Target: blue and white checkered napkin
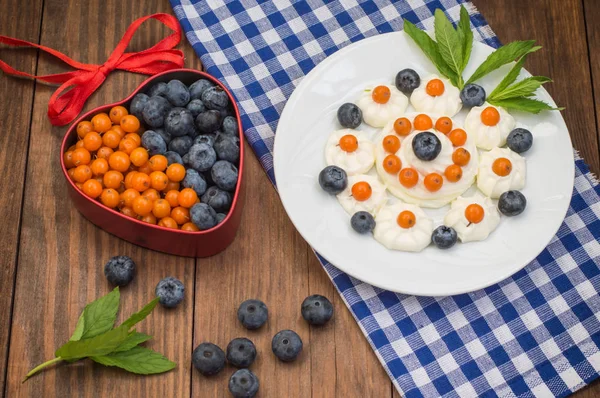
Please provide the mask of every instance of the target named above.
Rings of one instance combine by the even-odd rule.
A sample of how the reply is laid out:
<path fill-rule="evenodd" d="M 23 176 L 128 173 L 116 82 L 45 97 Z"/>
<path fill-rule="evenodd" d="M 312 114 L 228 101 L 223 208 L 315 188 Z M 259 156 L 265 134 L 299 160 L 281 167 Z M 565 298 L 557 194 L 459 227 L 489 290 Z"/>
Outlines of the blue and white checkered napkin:
<path fill-rule="evenodd" d="M 600 220 L 600 188 L 582 160 L 577 156 L 574 193 L 566 219 L 548 247 L 527 267 L 503 282 L 475 293 L 439 298 L 406 296 L 378 289 L 346 275 L 324 260 L 320 259 L 400 393 L 406 397 L 469 396 L 565 396 L 591 382 L 600 373 Z M 215 0 L 204 1 L 170 0 L 191 44 L 209 72 L 227 85 L 239 101 L 246 137 L 273 182 L 272 149 L 277 122 L 287 99 L 300 81 L 315 65 L 342 47 L 366 37 L 401 29 L 403 17 L 422 27 L 433 28 L 433 10 L 441 7 L 456 21 L 459 14 L 459 0 L 411 0 L 394 3 L 387 1 L 287 1 L 259 2 L 252 0 L 226 2 Z M 470 13 L 476 39 L 497 47 L 499 43 L 484 19 L 470 3 L 464 3 Z"/>

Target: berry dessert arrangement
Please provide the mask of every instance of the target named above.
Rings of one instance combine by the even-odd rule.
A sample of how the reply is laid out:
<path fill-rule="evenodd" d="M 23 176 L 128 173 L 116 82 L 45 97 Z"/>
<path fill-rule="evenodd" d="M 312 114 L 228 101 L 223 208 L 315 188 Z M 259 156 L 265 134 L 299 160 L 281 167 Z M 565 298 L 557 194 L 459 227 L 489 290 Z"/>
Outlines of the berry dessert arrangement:
<path fill-rule="evenodd" d="M 431 244 L 441 249 L 448 249 L 458 242 L 484 241 L 501 222 L 501 215 L 511 217 L 521 214 L 526 209 L 527 199 L 521 191 L 526 185 L 527 162 L 524 154 L 533 146 L 533 135 L 526 126 L 518 126 L 512 110 L 535 113 L 556 109 L 534 97 L 536 90 L 551 79 L 538 75 L 517 80 L 528 54 L 539 49 L 531 40 L 510 43 L 492 53 L 467 80 L 462 77 L 469 60 L 473 42 L 467 11 L 463 7 L 456 29 L 441 10 L 436 10 L 434 39 L 405 20 L 405 31 L 421 49 L 440 73 L 423 76 L 409 68 L 398 71 L 392 84 L 384 83 L 365 88 L 354 103 L 344 103 L 338 108 L 337 117 L 341 129 L 331 132 L 325 148 L 326 166 L 319 175 L 319 185 L 329 194 L 336 195 L 339 202 L 349 215 L 351 227 L 360 234 L 372 233 L 374 238 L 385 247 L 392 250 L 419 252 Z M 488 94 L 476 81 L 513 60 L 514 65 L 494 90 Z M 434 220 L 429 210 L 442 208 L 446 211 L 443 220 Z M 462 111 L 467 114 L 462 125 L 454 118 Z"/>
<path fill-rule="evenodd" d="M 106 113 L 100 113 L 77 125 L 78 141 L 62 155 L 69 177 L 84 194 L 109 208 L 146 223 L 186 231 L 200 231 L 213 228 L 226 218 L 232 204 L 232 196 L 237 187 L 240 150 L 238 123 L 227 93 L 207 79 L 199 79 L 188 87 L 179 80 L 157 83 L 134 97 L 128 107 L 115 106 Z"/>

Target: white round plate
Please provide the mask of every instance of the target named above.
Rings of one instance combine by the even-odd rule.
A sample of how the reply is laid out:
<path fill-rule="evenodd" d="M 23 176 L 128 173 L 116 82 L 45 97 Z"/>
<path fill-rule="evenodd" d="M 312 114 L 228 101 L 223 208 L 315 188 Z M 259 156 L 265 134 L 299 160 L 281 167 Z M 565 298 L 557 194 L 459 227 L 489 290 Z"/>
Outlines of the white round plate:
<path fill-rule="evenodd" d="M 364 88 L 377 83 L 392 84 L 397 71 L 412 67 L 424 78 L 437 71 L 416 45 L 402 31 L 372 37 L 350 45 L 332 55 L 315 67 L 295 90 L 287 103 L 278 125 L 274 148 L 274 164 L 276 181 L 283 204 L 291 220 L 305 240 L 320 254 L 341 270 L 365 282 L 384 289 L 407 294 L 427 296 L 446 296 L 478 290 L 503 280 L 521 269 L 538 255 L 553 237 L 564 219 L 571 197 L 574 179 L 574 163 L 572 147 L 566 124 L 558 111 L 548 111 L 535 115 L 511 111 L 519 126 L 527 126 L 535 136 L 532 149 L 524 154 L 527 162 L 527 183 L 523 192 L 528 201 L 526 212 L 514 218 L 502 217 L 500 225 L 485 242 L 458 243 L 449 250 L 444 251 L 430 246 L 418 254 L 388 250 L 369 235 L 359 235 L 350 228 L 350 217 L 334 197 L 324 192 L 318 184 L 318 174 L 326 165 L 324 155 L 325 144 L 331 132 L 340 128 L 336 117 L 337 107 L 346 102 L 354 102 Z M 494 49 L 481 43 L 474 43 L 470 62 L 464 74 L 467 78 Z M 508 64 L 479 81 L 489 94 L 510 68 Z M 447 207 L 436 211 L 426 210 L 435 220 L 435 225 L 440 225 Z M 542 89 L 537 97 L 555 105 L 548 93 Z M 464 110 L 453 118 L 461 125 L 468 111 Z M 373 135 L 378 131 L 363 124 L 358 129 Z"/>

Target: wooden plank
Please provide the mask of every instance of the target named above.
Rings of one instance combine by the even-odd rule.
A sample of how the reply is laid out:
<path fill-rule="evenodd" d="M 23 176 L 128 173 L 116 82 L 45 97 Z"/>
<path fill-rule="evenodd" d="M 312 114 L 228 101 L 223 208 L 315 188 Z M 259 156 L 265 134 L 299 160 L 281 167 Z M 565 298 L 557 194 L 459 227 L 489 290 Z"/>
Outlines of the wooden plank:
<path fill-rule="evenodd" d="M 190 392 L 190 374 L 195 260 L 174 257 L 143 249 L 127 243 L 98 229 L 86 220 L 69 204 L 59 162 L 59 145 L 66 128 L 51 127 L 46 115 L 46 107 L 53 88 L 39 85 L 36 90 L 32 130 L 26 186 L 9 359 L 6 396 L 188 396 Z M 131 285 L 122 289 L 120 321 L 137 310 L 153 297 L 155 284 L 165 276 L 174 276 L 184 281 L 187 293 L 184 304 L 173 311 L 158 307 L 137 329 L 155 336 L 148 346 L 163 353 L 178 364 L 178 368 L 165 375 L 141 377 L 96 365 L 89 361 L 57 366 L 42 373 L 21 384 L 22 378 L 30 368 L 53 357 L 54 350 L 68 339 L 85 304 L 111 290 L 103 274 L 103 266 L 109 257 L 119 254 L 130 255 L 138 263 L 138 275 Z M 103 63 L 130 23 L 150 10 L 170 12 L 169 2 L 147 0 L 132 2 L 90 0 L 83 5 L 80 1 L 45 0 L 41 42 L 84 62 Z M 146 77 L 121 72 L 110 76 L 105 84 L 88 102 L 87 109 L 117 100 L 129 94 Z M 167 32 L 157 23 L 151 22 L 138 31 L 130 48 L 136 50 L 149 47 Z M 63 70 L 61 66 L 45 57 L 40 57 L 40 74 Z M 188 66 L 197 67 L 198 62 L 188 62 Z"/>
<path fill-rule="evenodd" d="M 597 25 L 600 23 L 600 11 L 597 1 L 583 0 L 583 8 L 585 17 L 589 60 L 593 89 L 596 120 L 596 136 L 600 138 L 600 131 L 598 127 L 600 123 L 600 38 L 600 26 Z M 600 175 L 600 166 L 597 165 L 600 163 L 600 144 L 595 164 L 591 158 L 588 162 L 593 172 Z"/>
<path fill-rule="evenodd" d="M 21 211 L 29 135 L 35 83 L 29 80 L 15 79 L 0 75 L 0 98 L 4 99 L 0 108 L 0 118 L 3 122 L 3 131 L 0 135 L 0 147 L 5 149 L 0 152 L 0 168 L 5 171 L 4 186 L 0 193 L 0 206 L 4 220 L 0 228 L 0 256 L 2 263 L 0 270 L 0 339 L 0 396 L 4 391 L 8 353 L 8 345 L 11 317 L 13 291 L 14 287 L 21 216 Z M 2 4 L 0 16 L 0 34 L 12 37 L 17 37 L 34 43 L 38 43 L 42 11 L 42 0 L 23 2 L 19 0 L 5 0 Z M 17 69 L 33 73 L 37 64 L 37 51 L 4 50 L 0 52 L 0 58 Z"/>

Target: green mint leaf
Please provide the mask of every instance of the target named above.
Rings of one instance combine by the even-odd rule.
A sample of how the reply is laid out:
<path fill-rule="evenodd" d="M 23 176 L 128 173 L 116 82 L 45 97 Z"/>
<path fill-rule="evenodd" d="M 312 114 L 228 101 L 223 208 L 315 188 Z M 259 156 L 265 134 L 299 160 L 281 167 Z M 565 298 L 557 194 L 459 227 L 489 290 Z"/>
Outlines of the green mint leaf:
<path fill-rule="evenodd" d="M 138 312 L 131 315 L 128 319 L 124 321 L 122 325 L 126 325 L 130 328 L 147 317 L 153 310 L 156 306 L 160 298 L 157 297 L 151 301 Z"/>
<path fill-rule="evenodd" d="M 561 110 L 565 108 L 558 107 L 560 108 L 555 108 L 544 102 L 536 99 L 521 97 L 517 98 L 513 98 L 501 100 L 494 100 L 488 101 L 492 104 L 496 106 L 500 106 L 508 109 L 527 112 L 536 114 L 544 110 Z"/>
<path fill-rule="evenodd" d="M 426 33 L 417 27 L 408 20 L 404 19 L 404 30 L 420 48 L 423 52 L 434 65 L 436 67 L 440 74 L 449 79 L 453 85 L 458 86 L 458 77 L 454 71 L 446 64 L 439 52 L 437 43 Z"/>
<path fill-rule="evenodd" d="M 469 61 L 473 45 L 473 33 L 470 27 L 470 19 L 469 14 L 465 7 L 461 6 L 460 14 L 460 18 L 459 22 L 457 26 L 457 32 L 459 39 L 462 44 L 463 55 L 463 59 L 462 66 L 460 71 L 461 76 Z"/>
<path fill-rule="evenodd" d="M 108 354 L 112 352 L 128 338 L 129 334 L 129 326 L 123 325 L 88 339 L 84 339 L 75 341 L 70 341 L 65 344 L 56 351 L 55 356 L 70 361 L 92 356 L 100 356 Z"/>
<path fill-rule="evenodd" d="M 113 353 L 109 355 L 97 356 L 92 356 L 91 359 L 96 362 L 106 366 L 115 366 L 136 374 L 153 374 L 166 372 L 176 367 L 175 363 L 169 360 L 159 353 L 143 347 L 135 347 L 127 351 Z"/>
<path fill-rule="evenodd" d="M 472 83 L 480 79 L 484 76 L 506 64 L 522 57 L 527 54 L 534 52 L 540 49 L 540 46 L 534 46 L 534 40 L 528 41 L 518 41 L 512 42 L 496 50 L 491 54 L 487 58 L 477 69 L 468 80 L 467 83 Z"/>
<path fill-rule="evenodd" d="M 78 321 L 74 332 L 69 341 L 76 341 L 84 339 L 88 339 L 101 334 L 113 328 L 116 318 L 119 306 L 120 295 L 118 287 L 108 294 L 86 305 Z"/>
<path fill-rule="evenodd" d="M 552 81 L 549 78 L 541 76 L 535 76 L 526 78 L 506 88 L 500 92 L 496 93 L 491 99 L 499 100 L 522 97 L 529 97 L 534 95 L 536 90 L 543 84 Z"/>
<path fill-rule="evenodd" d="M 462 82 L 463 48 L 458 35 L 451 22 L 446 17 L 444 13 L 441 9 L 436 9 L 434 22 L 435 36 L 439 53 L 445 62 L 456 75 L 457 77 L 459 88 L 462 88 Z"/>
<path fill-rule="evenodd" d="M 513 67 L 509 72 L 492 92 L 488 97 L 488 99 L 492 99 L 511 85 L 517 78 L 524 64 L 526 58 L 526 54 L 518 60 Z"/>
<path fill-rule="evenodd" d="M 151 340 L 152 336 L 144 334 L 145 333 L 131 332 L 128 336 L 113 352 L 118 352 L 127 351 L 146 341 Z"/>

